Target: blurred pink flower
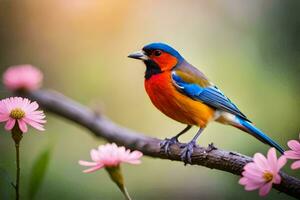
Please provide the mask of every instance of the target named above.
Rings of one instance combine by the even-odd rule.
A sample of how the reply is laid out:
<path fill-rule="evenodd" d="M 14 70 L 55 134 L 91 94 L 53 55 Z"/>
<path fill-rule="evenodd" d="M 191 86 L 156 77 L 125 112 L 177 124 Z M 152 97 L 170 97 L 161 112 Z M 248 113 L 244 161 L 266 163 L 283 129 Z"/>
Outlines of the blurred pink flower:
<path fill-rule="evenodd" d="M 292 169 L 296 169 L 300 168 L 300 133 L 299 135 L 299 141 L 295 140 L 291 140 L 288 142 L 288 146 L 289 146 L 291 150 L 285 151 L 284 154 L 286 158 L 291 159 L 298 160 L 294 162 L 291 166 Z"/>
<path fill-rule="evenodd" d="M 19 97 L 10 97 L 12 98 L 7 98 L 0 101 L 0 122 L 6 122 L 5 127 L 6 130 L 12 130 L 15 125 L 17 121 L 17 123 L 20 129 L 23 133 L 27 132 L 28 129 L 27 124 L 39 130 L 44 130 L 43 124 L 47 122 L 44 120 L 45 116 L 43 112 L 44 111 L 39 111 L 37 110 L 39 106 L 36 102 L 31 102 L 28 99 Z"/>
<path fill-rule="evenodd" d="M 93 162 L 90 162 L 81 160 L 80 159 L 79 164 L 83 166 L 92 167 L 83 171 L 84 173 L 88 173 L 93 172 L 100 169 L 104 167 L 117 167 L 120 163 L 139 164 L 142 162 L 139 160 L 143 155 L 140 151 L 136 151 L 130 152 L 130 150 L 126 150 L 125 147 L 119 147 L 114 143 L 111 144 L 101 145 L 96 149 L 92 149 L 90 152 L 91 158 Z"/>
<path fill-rule="evenodd" d="M 275 148 L 270 148 L 267 155 L 267 158 L 262 155 L 261 153 L 257 153 L 254 155 L 253 162 L 249 163 L 244 166 L 244 170 L 242 174 L 243 177 L 239 179 L 240 184 L 245 186 L 245 190 L 250 191 L 254 190 L 259 189 L 259 195 L 264 196 L 268 194 L 272 187 L 272 184 L 278 184 L 281 182 L 281 178 L 279 174 L 280 169 L 286 164 L 287 159 L 283 156 L 277 159 Z"/>
<path fill-rule="evenodd" d="M 3 77 L 3 82 L 5 86 L 9 89 L 14 91 L 15 90 L 23 89 L 28 90 L 35 90 L 39 88 L 43 79 L 43 75 L 41 71 L 38 69 L 30 65 L 18 65 L 16 66 L 12 66 L 10 67 L 4 72 Z"/>

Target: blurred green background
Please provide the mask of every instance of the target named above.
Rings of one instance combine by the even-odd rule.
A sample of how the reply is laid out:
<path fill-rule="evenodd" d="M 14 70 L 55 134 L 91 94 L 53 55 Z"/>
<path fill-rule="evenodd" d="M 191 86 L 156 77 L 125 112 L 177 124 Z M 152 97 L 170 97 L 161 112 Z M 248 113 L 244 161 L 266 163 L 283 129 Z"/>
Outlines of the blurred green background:
<path fill-rule="evenodd" d="M 166 117 L 154 108 L 144 90 L 143 82 L 144 64 L 127 58 L 128 54 L 151 42 L 162 41 L 170 44 L 181 52 L 186 59 L 200 69 L 231 98 L 248 117 L 258 126 L 286 148 L 286 141 L 298 138 L 299 129 L 300 95 L 299 83 L 300 79 L 300 2 L 291 0 L 282 1 L 278 0 L 226 1 L 219 0 L 205 1 L 176 1 L 84 0 L 60 0 L 48 1 L 26 0 L 20 1 L 0 0 L 0 67 L 2 71 L 10 65 L 23 64 L 32 64 L 42 69 L 45 75 L 44 88 L 52 88 L 94 109 L 100 110 L 119 124 L 155 137 L 162 138 L 171 137 L 185 126 Z M 51 147 L 51 161 L 43 183 L 35 199 L 123 199 L 122 195 L 103 170 L 89 175 L 81 173 L 82 167 L 77 164 L 79 159 L 89 160 L 89 150 L 106 141 L 94 137 L 85 129 L 49 113 L 47 119 L 46 132 L 40 133 L 33 130 L 22 139 L 22 178 L 22 197 L 26 200 L 30 173 L 34 160 L 46 149 Z M 142 165 L 132 166 L 123 165 L 123 169 L 128 189 L 134 199 L 238 199 L 259 199 L 257 192 L 245 192 L 238 182 L 238 177 L 227 173 L 198 166 L 184 166 L 182 163 L 144 157 Z M 259 151 L 265 154 L 269 147 L 234 128 L 212 123 L 200 138 L 199 144 L 205 146 L 212 141 L 219 148 L 236 151 L 250 156 Z M 10 135 L 1 129 L 0 138 L 0 168 L 6 169 L 14 179 L 14 148 Z M 12 199 L 13 189 L 1 179 L 0 184 L 1 198 Z M 289 199 L 291 198 L 274 190 L 266 199 Z M 196 131 L 196 127 L 181 139 L 187 142 Z M 299 172 L 291 172 L 288 164 L 283 170 L 299 177 Z M 6 97 L 10 95 L 1 85 L 1 96 Z M 9 197 L 4 195 L 9 192 Z"/>

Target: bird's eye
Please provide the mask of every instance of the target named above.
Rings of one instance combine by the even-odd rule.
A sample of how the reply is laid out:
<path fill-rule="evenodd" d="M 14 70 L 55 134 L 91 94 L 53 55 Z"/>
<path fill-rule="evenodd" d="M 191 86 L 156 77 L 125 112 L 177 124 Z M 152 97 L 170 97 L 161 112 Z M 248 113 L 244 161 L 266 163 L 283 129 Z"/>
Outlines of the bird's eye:
<path fill-rule="evenodd" d="M 159 50 L 155 50 L 153 54 L 156 56 L 160 56 L 162 53 L 163 52 Z"/>

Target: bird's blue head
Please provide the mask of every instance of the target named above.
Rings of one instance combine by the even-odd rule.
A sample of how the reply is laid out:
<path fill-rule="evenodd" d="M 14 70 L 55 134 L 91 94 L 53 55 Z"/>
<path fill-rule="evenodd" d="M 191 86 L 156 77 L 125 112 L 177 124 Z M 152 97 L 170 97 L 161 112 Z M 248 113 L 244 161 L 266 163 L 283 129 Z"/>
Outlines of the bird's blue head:
<path fill-rule="evenodd" d="M 163 43 L 152 43 L 143 47 L 142 50 L 129 55 L 128 57 L 132 58 L 137 59 L 143 60 L 146 65 L 146 69 L 145 78 L 147 79 L 151 77 L 152 75 L 164 72 L 172 69 L 177 65 L 183 61 L 184 59 L 175 49 L 168 45 Z"/>
<path fill-rule="evenodd" d="M 178 59 L 178 60 L 182 60 L 183 58 L 179 53 L 179 52 L 175 50 L 175 49 L 168 45 L 164 43 L 153 43 L 149 44 L 145 46 L 144 46 L 142 50 L 151 55 L 151 53 L 152 53 L 157 50 L 160 51 L 161 51 L 170 55 Z"/>

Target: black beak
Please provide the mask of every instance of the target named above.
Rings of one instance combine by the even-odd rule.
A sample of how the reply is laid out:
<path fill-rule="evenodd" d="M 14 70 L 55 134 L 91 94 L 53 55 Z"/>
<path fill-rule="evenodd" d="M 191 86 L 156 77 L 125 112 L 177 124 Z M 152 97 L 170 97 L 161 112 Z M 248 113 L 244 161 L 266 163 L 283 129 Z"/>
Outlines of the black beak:
<path fill-rule="evenodd" d="M 139 52 L 135 52 L 133 53 L 128 55 L 129 58 L 137 59 L 142 60 L 148 60 L 148 56 L 146 55 L 145 54 L 143 51 L 137 51 Z"/>

